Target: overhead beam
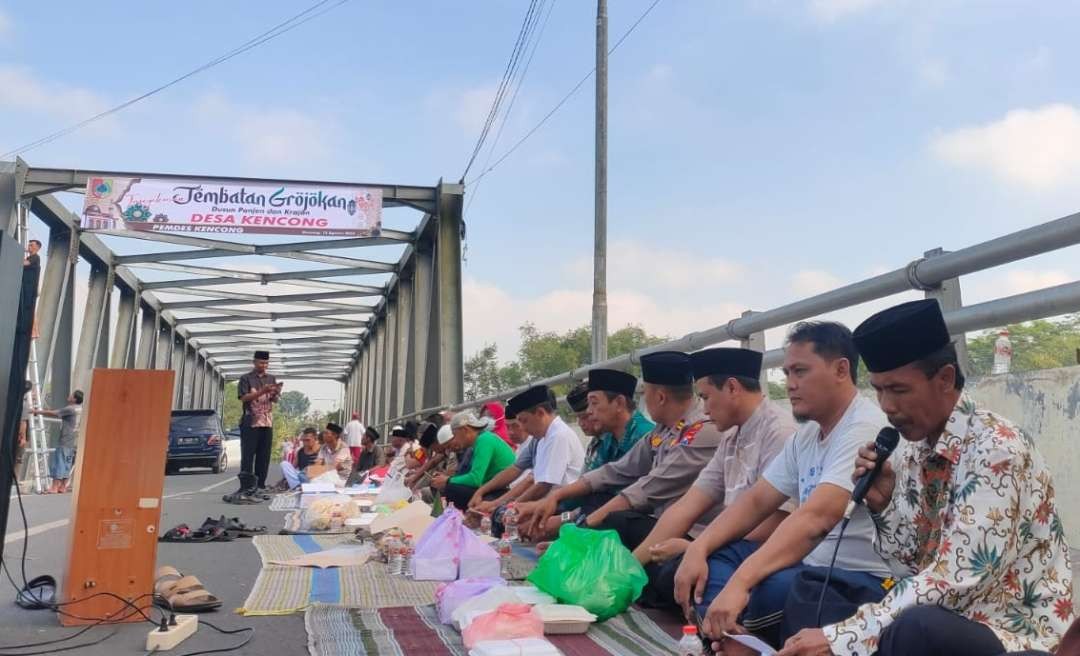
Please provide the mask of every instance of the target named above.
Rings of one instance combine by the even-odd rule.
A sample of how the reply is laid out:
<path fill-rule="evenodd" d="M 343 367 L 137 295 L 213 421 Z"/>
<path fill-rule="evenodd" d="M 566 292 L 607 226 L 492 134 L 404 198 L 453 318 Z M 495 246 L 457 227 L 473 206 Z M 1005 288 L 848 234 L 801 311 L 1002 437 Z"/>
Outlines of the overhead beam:
<path fill-rule="evenodd" d="M 24 186 L 24 195 L 33 196 L 59 190 L 84 190 L 90 177 L 121 177 L 189 180 L 221 183 L 225 182 L 259 184 L 288 184 L 305 186 L 378 188 L 382 190 L 383 207 L 407 206 L 421 208 L 425 211 L 433 211 L 437 193 L 435 187 L 393 185 L 374 183 L 253 178 L 241 178 L 216 176 L 168 174 L 148 172 L 128 172 L 43 168 L 34 167 L 28 170 Z"/>
<path fill-rule="evenodd" d="M 268 317 L 259 317 L 233 314 L 229 315 L 217 315 L 202 317 L 192 317 L 178 318 L 173 322 L 177 325 L 206 324 L 221 322 L 237 321 L 270 320 L 286 319 L 290 321 L 307 321 L 314 322 L 324 325 L 351 326 L 364 326 L 364 321 L 317 316 L 310 316 Z"/>
<path fill-rule="evenodd" d="M 297 242 L 281 244 L 255 245 L 240 245 L 224 241 L 186 237 L 172 233 L 161 233 L 134 231 L 106 231 L 111 235 L 177 244 L 201 246 L 201 249 L 155 253 L 144 253 L 116 257 L 117 264 L 130 264 L 146 262 L 160 262 L 251 255 L 283 256 L 294 253 L 408 243 L 413 239 L 413 233 L 394 230 L 383 229 L 378 237 L 369 237 Z M 237 246 L 244 246 L 244 252 L 240 252 Z"/>
<path fill-rule="evenodd" d="M 271 295 L 239 295 L 247 298 L 223 298 L 186 301 L 162 302 L 162 309 L 172 310 L 194 308 L 215 307 L 228 305 L 268 304 L 272 303 L 291 304 L 308 304 L 319 303 L 320 306 L 347 309 L 356 308 L 360 310 L 368 311 L 373 307 L 369 305 L 356 305 L 340 303 L 323 303 L 329 299 L 352 298 L 357 296 L 354 292 L 346 291 L 331 292 Z"/>

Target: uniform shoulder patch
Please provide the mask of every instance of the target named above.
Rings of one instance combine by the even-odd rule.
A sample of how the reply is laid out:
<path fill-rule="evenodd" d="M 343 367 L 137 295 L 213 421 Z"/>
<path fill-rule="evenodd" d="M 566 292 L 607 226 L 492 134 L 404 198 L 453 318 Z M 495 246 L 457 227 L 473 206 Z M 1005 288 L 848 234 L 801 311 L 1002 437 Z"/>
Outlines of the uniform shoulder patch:
<path fill-rule="evenodd" d="M 684 431 L 683 431 L 679 440 L 679 445 L 688 445 L 692 444 L 695 438 L 704 426 L 706 422 L 696 422 L 686 427 Z"/>

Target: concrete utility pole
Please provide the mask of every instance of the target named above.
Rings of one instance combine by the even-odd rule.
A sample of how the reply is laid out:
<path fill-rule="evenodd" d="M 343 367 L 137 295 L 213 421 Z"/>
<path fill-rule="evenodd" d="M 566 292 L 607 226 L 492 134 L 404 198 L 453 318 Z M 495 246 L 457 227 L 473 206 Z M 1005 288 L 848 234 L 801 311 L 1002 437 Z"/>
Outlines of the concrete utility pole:
<path fill-rule="evenodd" d="M 607 359 L 607 294 L 606 290 L 607 222 L 607 83 L 608 79 L 607 12 L 607 0 L 598 0 L 596 28 L 596 58 L 595 193 L 594 208 L 595 212 L 594 245 L 594 282 L 592 316 L 592 336 L 591 361 L 595 363 Z"/>

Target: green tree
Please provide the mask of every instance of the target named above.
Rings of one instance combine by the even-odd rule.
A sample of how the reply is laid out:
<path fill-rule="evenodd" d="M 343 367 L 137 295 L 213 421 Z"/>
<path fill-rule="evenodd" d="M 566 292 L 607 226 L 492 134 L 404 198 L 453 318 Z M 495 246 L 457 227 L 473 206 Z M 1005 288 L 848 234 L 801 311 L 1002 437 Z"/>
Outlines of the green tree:
<path fill-rule="evenodd" d="M 520 365 L 515 361 L 501 366 L 498 361 L 497 347 L 493 344 L 488 344 L 466 361 L 464 365 L 465 400 L 470 401 L 490 396 L 504 390 L 522 385 L 526 382 Z"/>
<path fill-rule="evenodd" d="M 788 398 L 786 388 L 783 384 L 771 381 L 768 381 L 768 397 L 773 400 L 783 400 Z"/>
<path fill-rule="evenodd" d="M 559 334 L 554 332 L 539 332 L 534 325 L 528 323 L 520 327 L 522 342 L 519 352 L 519 362 L 525 378 L 531 380 L 546 378 L 588 364 L 591 360 L 591 331 L 588 325 Z M 608 357 L 616 357 L 638 349 L 664 342 L 669 338 L 649 334 L 639 326 L 628 325 L 610 334 L 608 340 Z"/>
<path fill-rule="evenodd" d="M 1007 326 L 1013 350 L 1011 371 L 1020 372 L 1077 365 L 1080 346 L 1080 314 L 1074 314 L 1051 320 L 1039 320 Z M 996 328 L 968 340 L 970 367 L 969 375 L 980 376 L 989 374 L 992 368 L 994 344 L 1000 330 Z"/>
<path fill-rule="evenodd" d="M 237 396 L 237 381 L 232 381 L 225 384 L 224 393 L 222 415 L 222 419 L 225 430 L 233 430 L 238 429 L 242 413 L 242 405 Z"/>
<path fill-rule="evenodd" d="M 290 418 L 300 419 L 304 417 L 310 406 L 310 400 L 301 392 L 294 390 L 282 393 L 277 406 L 279 413 Z"/>

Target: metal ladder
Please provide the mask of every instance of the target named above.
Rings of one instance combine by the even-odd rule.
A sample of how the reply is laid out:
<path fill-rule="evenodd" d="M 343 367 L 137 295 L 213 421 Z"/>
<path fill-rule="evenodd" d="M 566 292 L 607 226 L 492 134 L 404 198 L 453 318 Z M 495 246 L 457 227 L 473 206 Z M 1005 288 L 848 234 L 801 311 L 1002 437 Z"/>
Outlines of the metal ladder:
<path fill-rule="evenodd" d="M 48 446 L 48 433 L 46 429 L 44 417 L 38 414 L 31 414 L 29 418 L 28 435 L 29 441 L 24 453 L 22 480 L 18 483 L 28 492 L 31 481 L 34 492 L 40 494 L 48 487 L 51 481 L 49 475 L 48 458 L 50 450 Z M 30 395 L 30 407 L 34 412 L 43 409 L 42 397 L 36 345 L 38 336 L 34 335 L 31 340 L 30 351 L 26 375 L 31 384 Z M 19 209 L 18 232 L 18 239 L 26 248 L 28 240 L 27 208 L 22 204 Z M 31 462 L 25 461 L 28 456 Z"/>

